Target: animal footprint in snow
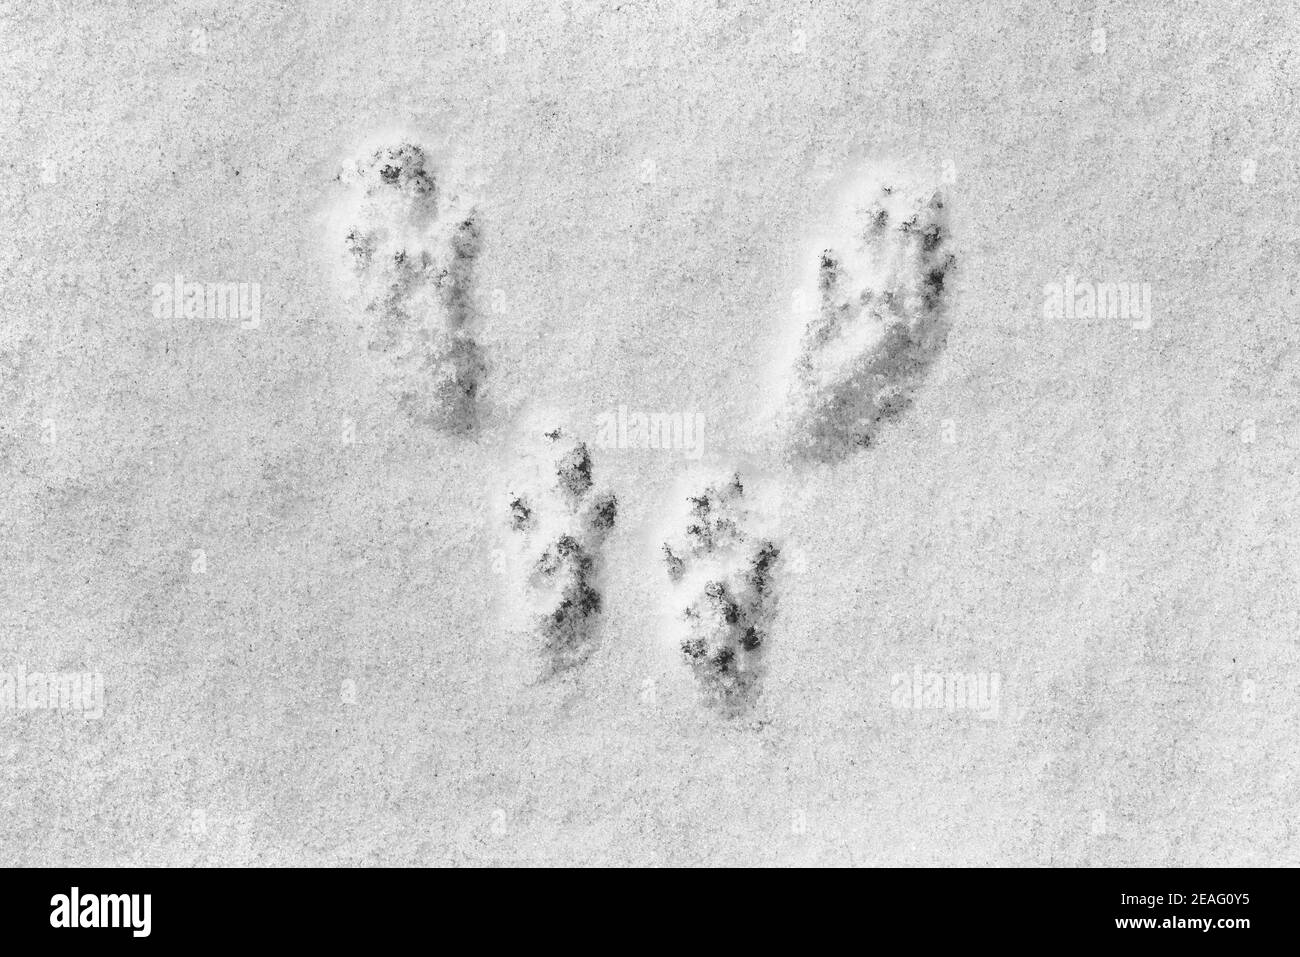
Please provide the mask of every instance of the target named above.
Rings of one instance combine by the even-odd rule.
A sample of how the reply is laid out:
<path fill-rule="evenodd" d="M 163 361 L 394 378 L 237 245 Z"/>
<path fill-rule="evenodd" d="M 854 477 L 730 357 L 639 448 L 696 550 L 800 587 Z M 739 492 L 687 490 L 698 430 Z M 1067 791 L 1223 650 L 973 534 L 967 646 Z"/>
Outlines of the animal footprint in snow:
<path fill-rule="evenodd" d="M 408 141 L 374 150 L 344 167 L 338 178 L 348 190 L 337 212 L 339 236 L 350 285 L 362 309 L 369 348 L 380 362 L 386 383 L 398 405 L 419 421 L 449 432 L 470 432 L 477 426 L 479 395 L 486 365 L 472 334 L 475 322 L 474 267 L 481 246 L 476 211 L 457 196 L 444 196 L 425 149 Z"/>
<path fill-rule="evenodd" d="M 781 552 L 773 540 L 757 530 L 763 519 L 749 508 L 739 474 L 732 479 L 705 487 L 700 494 L 687 497 L 688 510 L 684 533 L 663 545 L 663 557 L 672 587 L 673 615 L 677 630 L 674 636 L 684 661 L 690 666 L 705 697 L 726 712 L 737 713 L 749 707 L 755 699 L 763 669 L 763 656 L 776 608 L 773 573 Z"/>
<path fill-rule="evenodd" d="M 788 415 L 789 448 L 796 456 L 823 461 L 836 459 L 871 443 L 882 424 L 909 406 L 927 369 L 944 346 L 948 329 L 947 308 L 955 259 L 950 246 L 945 201 L 937 188 L 896 176 L 864 181 L 850 193 L 838 223 L 819 257 L 815 313 L 807 320 L 793 370 Z"/>
<path fill-rule="evenodd" d="M 594 492 L 591 457 L 586 444 L 571 440 L 558 429 L 545 434 L 546 450 L 539 472 L 517 486 L 509 501 L 509 525 L 515 541 L 515 570 L 511 578 L 520 584 L 522 601 L 519 612 L 542 660 L 544 678 L 584 663 L 597 646 L 596 625 L 603 601 L 597 586 L 604 541 L 617 517 L 617 501 L 614 494 Z"/>

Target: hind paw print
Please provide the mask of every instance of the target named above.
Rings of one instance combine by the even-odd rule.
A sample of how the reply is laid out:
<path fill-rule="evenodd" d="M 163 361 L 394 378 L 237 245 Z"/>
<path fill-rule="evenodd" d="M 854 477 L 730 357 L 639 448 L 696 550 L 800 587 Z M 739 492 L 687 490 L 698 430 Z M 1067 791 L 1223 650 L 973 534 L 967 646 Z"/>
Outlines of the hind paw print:
<path fill-rule="evenodd" d="M 945 345 L 952 270 L 956 261 L 950 246 L 945 202 L 938 189 L 897 178 L 865 184 L 846 204 L 842 225 L 819 257 L 817 284 L 817 309 L 805 328 L 793 372 L 789 444 L 796 457 L 832 461 L 871 444 L 882 425 L 910 405 L 926 371 Z"/>
<path fill-rule="evenodd" d="M 360 303 L 369 349 L 375 355 L 395 402 L 416 420 L 449 432 L 470 432 L 476 427 L 485 360 L 472 334 L 475 321 L 474 266 L 481 246 L 476 210 L 462 208 L 460 199 L 444 197 L 428 156 L 420 146 L 405 142 L 378 149 L 345 167 L 338 177 L 348 190 L 340 215 L 350 283 Z"/>
<path fill-rule="evenodd" d="M 754 703 L 763 669 L 763 656 L 776 608 L 773 575 L 781 550 L 770 538 L 752 531 L 757 519 L 747 507 L 741 478 L 737 474 L 729 481 L 708 486 L 698 495 L 689 497 L 684 533 L 663 545 L 662 552 L 667 575 L 673 587 L 674 611 L 678 631 L 675 636 L 682 659 L 690 666 L 706 699 L 728 713 L 743 712 Z"/>
<path fill-rule="evenodd" d="M 522 588 L 525 620 L 543 664 L 543 678 L 565 671 L 585 662 L 597 646 L 597 623 L 603 601 L 597 586 L 604 540 L 617 521 L 617 501 L 613 493 L 595 491 L 592 473 L 592 459 L 585 443 L 573 441 L 558 429 L 545 434 L 548 464 L 539 480 L 510 495 L 508 523 L 517 543 L 517 578 Z"/>

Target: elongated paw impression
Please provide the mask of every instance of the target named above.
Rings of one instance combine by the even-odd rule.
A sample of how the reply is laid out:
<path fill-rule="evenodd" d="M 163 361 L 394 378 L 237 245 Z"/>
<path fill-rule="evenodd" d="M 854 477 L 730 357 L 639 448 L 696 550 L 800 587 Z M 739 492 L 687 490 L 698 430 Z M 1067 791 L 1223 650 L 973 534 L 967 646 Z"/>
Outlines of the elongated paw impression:
<path fill-rule="evenodd" d="M 789 446 L 798 455 L 817 460 L 834 460 L 871 444 L 883 424 L 910 406 L 925 374 L 946 343 L 952 272 L 956 263 L 949 238 L 947 208 L 940 190 L 900 177 L 863 183 L 846 203 L 841 222 L 818 257 L 816 307 L 803 332 L 790 387 Z"/>
<path fill-rule="evenodd" d="M 476 211 L 454 196 L 445 196 L 423 147 L 404 142 L 378 149 L 345 166 L 338 178 L 347 189 L 338 212 L 349 287 L 357 300 L 369 348 L 396 403 L 414 419 L 446 432 L 470 432 L 477 426 L 486 361 L 472 334 L 477 323 L 475 265 L 482 244 Z"/>

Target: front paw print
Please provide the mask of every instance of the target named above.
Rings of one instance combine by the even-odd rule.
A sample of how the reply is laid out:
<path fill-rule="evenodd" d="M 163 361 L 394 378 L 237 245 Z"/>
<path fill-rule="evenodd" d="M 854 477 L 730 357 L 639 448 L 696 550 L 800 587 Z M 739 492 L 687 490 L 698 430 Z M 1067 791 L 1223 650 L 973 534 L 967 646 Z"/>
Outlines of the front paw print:
<path fill-rule="evenodd" d="M 672 586 L 679 632 L 675 635 L 682 658 L 690 666 L 706 699 L 726 713 L 735 714 L 749 709 L 756 698 L 763 669 L 763 658 L 776 608 L 773 575 L 781 550 L 771 539 L 750 530 L 756 519 L 746 506 L 745 490 L 738 474 L 729 481 L 707 486 L 701 494 L 689 497 L 685 533 L 662 547 L 663 559 Z"/>
<path fill-rule="evenodd" d="M 522 593 L 526 623 L 542 661 L 544 678 L 576 667 L 587 660 L 598 645 L 597 624 L 603 601 L 597 586 L 604 541 L 617 519 L 617 501 L 614 494 L 594 492 L 591 455 L 585 443 L 573 441 L 558 429 L 545 434 L 547 467 L 540 480 L 510 495 L 508 523 L 519 547 L 517 581 Z"/>

